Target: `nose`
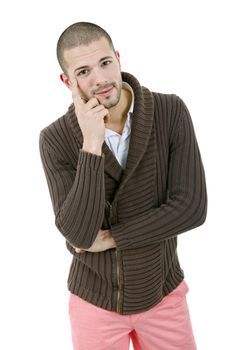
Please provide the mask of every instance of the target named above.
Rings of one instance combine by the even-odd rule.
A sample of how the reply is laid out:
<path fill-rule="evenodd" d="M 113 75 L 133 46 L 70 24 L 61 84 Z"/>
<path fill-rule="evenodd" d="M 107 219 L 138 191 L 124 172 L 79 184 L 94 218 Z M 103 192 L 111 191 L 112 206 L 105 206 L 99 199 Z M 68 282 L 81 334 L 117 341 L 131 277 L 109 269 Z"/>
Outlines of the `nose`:
<path fill-rule="evenodd" d="M 107 83 L 107 80 L 104 74 L 103 70 L 102 70 L 98 68 L 97 68 L 93 70 L 93 77 L 92 75 L 93 81 L 93 85 L 97 87 L 101 86 Z"/>

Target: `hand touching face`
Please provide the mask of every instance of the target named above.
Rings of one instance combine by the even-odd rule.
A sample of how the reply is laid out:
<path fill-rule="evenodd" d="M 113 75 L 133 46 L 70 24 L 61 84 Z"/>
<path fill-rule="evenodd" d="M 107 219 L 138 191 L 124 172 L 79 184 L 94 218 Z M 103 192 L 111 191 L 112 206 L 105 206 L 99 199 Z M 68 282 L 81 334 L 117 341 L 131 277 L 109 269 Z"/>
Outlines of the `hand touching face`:
<path fill-rule="evenodd" d="M 105 122 L 110 118 L 108 109 L 106 109 L 104 105 L 100 104 L 97 98 L 93 97 L 86 101 L 83 97 L 78 86 L 76 79 L 73 77 L 71 84 L 72 96 L 79 125 L 81 129 L 83 136 L 83 150 L 100 155 L 101 155 L 102 151 L 102 145 L 104 141 L 105 129 Z"/>

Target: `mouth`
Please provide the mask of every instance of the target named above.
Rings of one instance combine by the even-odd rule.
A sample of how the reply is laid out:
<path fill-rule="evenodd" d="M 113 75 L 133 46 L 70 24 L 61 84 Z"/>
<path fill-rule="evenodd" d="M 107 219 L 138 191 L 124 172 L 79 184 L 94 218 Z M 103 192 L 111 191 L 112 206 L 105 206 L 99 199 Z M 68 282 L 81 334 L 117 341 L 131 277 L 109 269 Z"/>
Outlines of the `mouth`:
<path fill-rule="evenodd" d="M 112 87 L 98 92 L 95 92 L 95 96 L 96 95 L 104 97 L 110 96 L 113 90 L 113 85 Z"/>

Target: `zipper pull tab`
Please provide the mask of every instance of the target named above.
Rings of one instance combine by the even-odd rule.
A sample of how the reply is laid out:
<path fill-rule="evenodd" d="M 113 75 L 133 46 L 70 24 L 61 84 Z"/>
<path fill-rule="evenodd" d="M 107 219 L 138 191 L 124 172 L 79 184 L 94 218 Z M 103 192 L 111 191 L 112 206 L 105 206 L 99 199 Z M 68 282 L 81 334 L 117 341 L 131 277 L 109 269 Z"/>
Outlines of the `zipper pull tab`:
<path fill-rule="evenodd" d="M 111 224 L 111 221 L 113 217 L 113 209 L 112 204 L 108 201 L 107 203 L 109 207 L 109 211 L 108 216 L 110 224 Z"/>

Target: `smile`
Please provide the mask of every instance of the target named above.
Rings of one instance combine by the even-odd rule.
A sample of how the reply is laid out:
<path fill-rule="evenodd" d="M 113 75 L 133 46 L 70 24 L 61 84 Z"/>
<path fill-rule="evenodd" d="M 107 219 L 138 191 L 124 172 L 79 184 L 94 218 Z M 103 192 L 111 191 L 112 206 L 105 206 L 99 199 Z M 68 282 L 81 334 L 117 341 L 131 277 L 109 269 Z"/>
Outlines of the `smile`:
<path fill-rule="evenodd" d="M 98 92 L 95 93 L 95 95 L 102 96 L 106 97 L 107 96 L 111 95 L 113 88 L 112 86 L 110 89 L 105 90 Z"/>

